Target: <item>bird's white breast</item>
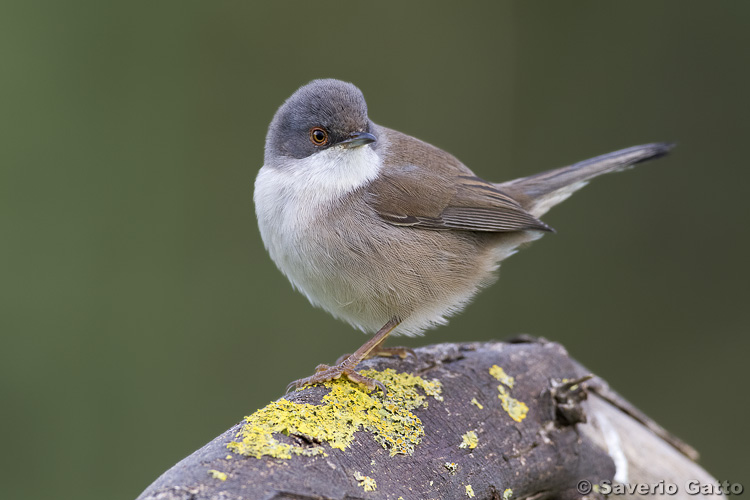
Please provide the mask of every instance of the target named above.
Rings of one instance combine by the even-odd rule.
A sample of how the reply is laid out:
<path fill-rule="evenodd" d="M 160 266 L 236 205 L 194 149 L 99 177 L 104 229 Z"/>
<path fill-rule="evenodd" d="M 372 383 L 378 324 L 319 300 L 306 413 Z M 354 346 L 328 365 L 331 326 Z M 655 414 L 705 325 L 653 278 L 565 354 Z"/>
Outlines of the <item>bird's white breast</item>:
<path fill-rule="evenodd" d="M 345 195 L 365 185 L 376 177 L 381 167 L 380 157 L 368 146 L 349 149 L 335 146 L 302 159 L 288 159 L 278 165 L 263 165 L 256 179 L 254 198 L 260 232 L 265 246 L 277 266 L 312 303 L 330 310 L 328 292 L 320 288 L 320 276 L 324 271 L 321 263 L 337 249 L 325 247 L 333 240 L 325 237 L 326 226 L 325 219 L 330 213 L 332 205 Z"/>

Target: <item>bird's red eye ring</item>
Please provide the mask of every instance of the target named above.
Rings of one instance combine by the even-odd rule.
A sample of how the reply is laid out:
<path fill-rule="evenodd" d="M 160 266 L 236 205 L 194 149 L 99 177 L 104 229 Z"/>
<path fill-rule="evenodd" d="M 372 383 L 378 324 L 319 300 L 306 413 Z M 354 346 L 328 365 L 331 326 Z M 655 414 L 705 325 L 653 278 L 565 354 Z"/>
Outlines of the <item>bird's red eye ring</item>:
<path fill-rule="evenodd" d="M 324 129 L 320 127 L 313 127 L 310 131 L 310 139 L 313 144 L 317 146 L 322 146 L 326 145 L 329 141 L 329 137 L 328 132 Z"/>

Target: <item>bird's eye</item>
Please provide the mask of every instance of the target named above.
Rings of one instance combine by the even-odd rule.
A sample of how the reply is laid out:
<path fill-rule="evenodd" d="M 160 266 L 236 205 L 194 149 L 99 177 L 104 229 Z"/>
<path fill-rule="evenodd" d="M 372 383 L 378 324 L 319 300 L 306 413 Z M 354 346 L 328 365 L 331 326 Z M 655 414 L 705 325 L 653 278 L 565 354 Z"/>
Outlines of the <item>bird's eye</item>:
<path fill-rule="evenodd" d="M 310 139 L 313 144 L 317 146 L 322 146 L 326 145 L 329 141 L 329 137 L 328 132 L 324 129 L 320 127 L 313 127 L 310 131 Z"/>

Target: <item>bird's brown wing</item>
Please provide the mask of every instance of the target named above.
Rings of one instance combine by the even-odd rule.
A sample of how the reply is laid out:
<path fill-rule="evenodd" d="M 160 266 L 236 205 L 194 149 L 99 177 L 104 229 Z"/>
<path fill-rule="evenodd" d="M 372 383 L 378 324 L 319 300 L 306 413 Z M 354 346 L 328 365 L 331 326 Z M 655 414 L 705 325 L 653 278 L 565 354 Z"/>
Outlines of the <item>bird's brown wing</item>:
<path fill-rule="evenodd" d="M 508 232 L 528 229 L 547 230 L 551 228 L 524 210 L 518 202 L 500 190 L 493 184 L 477 177 L 453 156 L 428 144 L 400 133 L 386 129 L 390 147 L 384 155 L 384 165 L 377 179 L 370 184 L 368 191 L 371 203 L 381 218 L 391 224 L 435 230 L 452 230 L 494 232 Z M 394 155 L 391 151 L 399 151 L 398 156 Z"/>

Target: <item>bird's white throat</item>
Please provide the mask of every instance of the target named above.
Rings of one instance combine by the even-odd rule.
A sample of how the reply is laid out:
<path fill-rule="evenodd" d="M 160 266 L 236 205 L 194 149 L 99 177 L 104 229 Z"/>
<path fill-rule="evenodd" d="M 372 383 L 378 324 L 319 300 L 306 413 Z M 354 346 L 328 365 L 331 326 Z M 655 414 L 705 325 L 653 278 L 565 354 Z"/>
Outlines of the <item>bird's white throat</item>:
<path fill-rule="evenodd" d="M 294 272 L 289 266 L 303 264 L 290 259 L 303 245 L 307 231 L 316 230 L 315 222 L 330 211 L 330 207 L 343 196 L 365 185 L 376 177 L 381 167 L 380 157 L 368 146 L 349 149 L 334 146 L 302 159 L 289 158 L 279 165 L 263 165 L 256 179 L 254 197 L 259 227 L 263 241 L 272 258 L 286 275 L 290 276 Z"/>
<path fill-rule="evenodd" d="M 281 211 L 290 211 L 301 210 L 307 212 L 311 209 L 325 209 L 330 203 L 351 192 L 365 185 L 376 177 L 381 167 L 380 157 L 368 146 L 347 149 L 339 146 L 335 146 L 301 159 L 289 158 L 282 160 L 279 165 L 265 165 L 258 174 L 255 185 L 255 201 L 259 217 L 266 214 L 261 214 L 264 210 Z"/>

